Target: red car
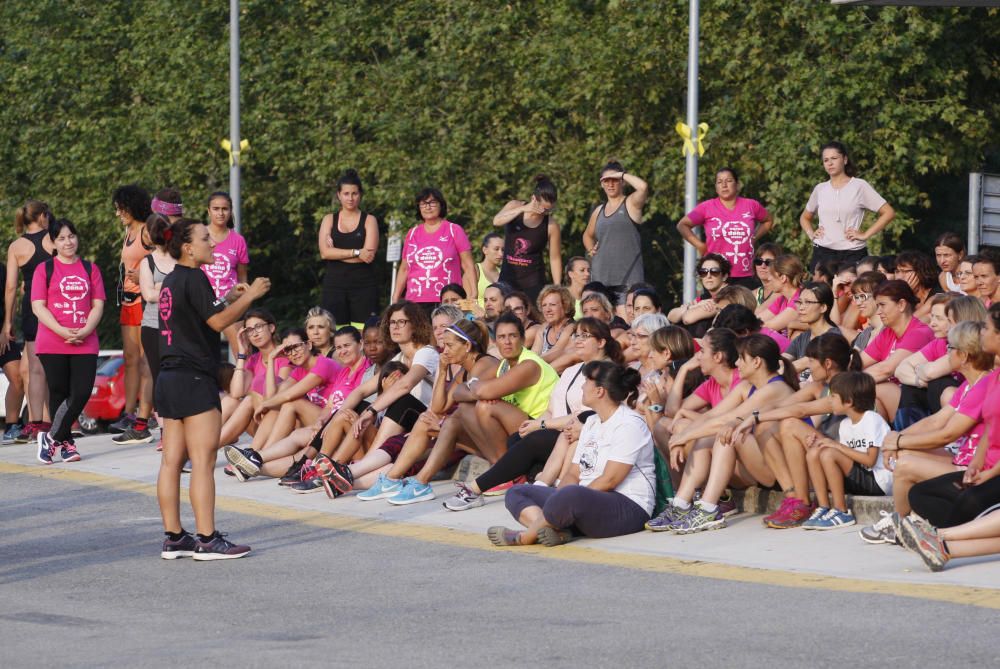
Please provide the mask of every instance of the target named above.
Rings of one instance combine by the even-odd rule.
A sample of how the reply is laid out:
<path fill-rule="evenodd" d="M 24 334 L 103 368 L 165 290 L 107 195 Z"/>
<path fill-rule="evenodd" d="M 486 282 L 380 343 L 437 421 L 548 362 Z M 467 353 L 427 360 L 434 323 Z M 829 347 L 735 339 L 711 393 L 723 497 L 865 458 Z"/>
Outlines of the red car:
<path fill-rule="evenodd" d="M 93 434 L 107 428 L 108 424 L 117 420 L 122 414 L 125 404 L 124 375 L 124 358 L 121 352 L 102 351 L 99 360 L 99 365 L 89 400 L 79 418 L 80 427 L 86 434 Z"/>

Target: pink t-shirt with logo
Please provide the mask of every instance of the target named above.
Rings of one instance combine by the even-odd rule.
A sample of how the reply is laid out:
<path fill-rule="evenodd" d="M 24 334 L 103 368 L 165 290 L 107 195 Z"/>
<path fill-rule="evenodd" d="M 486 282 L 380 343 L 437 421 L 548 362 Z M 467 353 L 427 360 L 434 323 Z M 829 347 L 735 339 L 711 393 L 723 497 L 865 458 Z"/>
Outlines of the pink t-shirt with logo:
<path fill-rule="evenodd" d="M 971 430 L 956 441 L 958 449 L 953 459 L 953 464 L 960 466 L 967 466 L 971 461 L 984 430 L 983 411 L 991 376 L 996 376 L 996 371 L 991 375 L 984 375 L 971 389 L 965 380 L 957 389 L 949 403 L 956 411 L 974 420 L 975 424 Z M 989 468 L 1000 459 L 1000 449 L 991 449 L 987 454 L 985 467 Z"/>
<path fill-rule="evenodd" d="M 61 326 L 77 330 L 84 326 L 91 311 L 93 300 L 106 300 L 102 276 L 96 264 L 92 264 L 89 278 L 80 259 L 68 264 L 55 257 L 52 262 L 53 269 L 51 282 L 46 287 L 46 263 L 42 263 L 36 267 L 33 275 L 30 299 L 34 301 L 44 300 L 48 309 Z M 42 354 L 97 354 L 100 350 L 96 331 L 90 333 L 81 344 L 67 344 L 63 338 L 55 334 L 43 323 L 39 322 L 36 340 L 36 352 Z"/>
<path fill-rule="evenodd" d="M 426 232 L 423 222 L 410 229 L 405 238 L 404 255 L 407 265 L 406 299 L 415 302 L 439 302 L 441 288 L 450 283 L 461 283 L 462 273 L 459 253 L 472 250 L 464 229 L 445 219 L 434 233 Z"/>
<path fill-rule="evenodd" d="M 768 310 L 772 313 L 776 315 L 787 309 L 795 309 L 796 305 L 794 304 L 795 300 L 799 299 L 801 292 L 801 288 L 798 288 L 790 300 L 783 295 L 779 295 L 768 307 Z"/>
<path fill-rule="evenodd" d="M 764 206 L 755 200 L 747 198 L 737 197 L 732 210 L 728 209 L 719 198 L 705 201 L 697 205 L 687 216 L 695 227 L 705 225 L 705 239 L 708 253 L 716 253 L 726 258 L 732 266 L 730 277 L 747 277 L 753 275 L 754 235 L 757 223 L 768 219 L 770 215 Z"/>
<path fill-rule="evenodd" d="M 214 263 L 200 266 L 209 280 L 217 299 L 225 296 L 238 282 L 237 265 L 249 265 L 248 248 L 244 237 L 231 229 L 226 239 L 221 242 L 217 242 L 213 250 Z"/>
<path fill-rule="evenodd" d="M 932 362 L 943 357 L 947 354 L 947 339 L 943 337 L 941 338 L 936 338 L 921 348 L 919 351 L 928 362 Z"/>
<path fill-rule="evenodd" d="M 356 370 L 352 372 L 350 367 L 342 365 L 340 371 L 334 380 L 328 387 L 327 400 L 327 404 L 335 410 L 339 408 L 348 395 L 361 383 L 372 364 L 372 362 L 365 357 Z"/>
<path fill-rule="evenodd" d="M 791 340 L 784 335 L 772 329 L 763 326 L 760 330 L 760 334 L 766 335 L 778 344 L 780 352 L 783 354 L 790 345 Z"/>
<path fill-rule="evenodd" d="M 305 398 L 315 405 L 321 407 L 325 406 L 327 397 L 331 387 L 342 370 L 346 369 L 342 364 L 324 356 L 317 356 L 314 365 L 309 369 L 299 366 L 294 367 L 290 373 L 290 377 L 296 382 L 300 381 L 311 373 L 321 378 L 320 383 L 306 393 Z"/>
<path fill-rule="evenodd" d="M 254 376 L 249 390 L 263 396 L 266 394 L 266 376 L 267 370 L 266 361 L 262 356 L 260 352 L 256 352 L 247 359 L 245 366 L 246 370 Z M 281 381 L 281 370 L 292 365 L 285 357 L 279 357 L 275 359 L 274 366 L 275 379 L 276 385 L 280 385 Z"/>
<path fill-rule="evenodd" d="M 987 376 L 988 380 L 985 397 L 982 407 L 983 423 L 989 427 L 989 449 L 987 453 L 985 467 L 989 468 L 998 461 L 1000 461 L 1000 370 L 996 370 Z"/>
<path fill-rule="evenodd" d="M 714 408 L 723 398 L 721 386 L 714 378 L 710 377 L 696 388 L 693 393 L 708 403 L 710 407 Z M 730 386 L 731 391 L 740 381 L 740 376 L 738 370 L 734 369 L 732 373 L 732 378 Z"/>

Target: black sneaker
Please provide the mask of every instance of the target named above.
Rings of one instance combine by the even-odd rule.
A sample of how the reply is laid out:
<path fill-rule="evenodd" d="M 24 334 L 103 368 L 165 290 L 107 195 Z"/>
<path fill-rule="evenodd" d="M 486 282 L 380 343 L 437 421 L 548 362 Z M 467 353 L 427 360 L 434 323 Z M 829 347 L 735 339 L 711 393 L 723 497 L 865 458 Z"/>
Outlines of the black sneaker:
<path fill-rule="evenodd" d="M 324 490 L 323 479 L 317 475 L 306 480 L 291 484 L 289 487 L 293 492 L 304 494 L 316 492 Z"/>
<path fill-rule="evenodd" d="M 161 552 L 161 558 L 170 560 L 185 557 L 193 557 L 197 541 L 190 533 L 184 532 L 181 538 L 177 540 L 172 540 L 168 537 L 164 540 Z"/>
<path fill-rule="evenodd" d="M 212 536 L 211 541 L 205 542 L 196 539 L 193 554 L 193 559 L 197 561 L 206 561 L 215 560 L 234 559 L 243 557 L 251 551 L 251 547 L 244 545 L 236 545 L 226 539 L 224 534 L 217 531 Z"/>
<path fill-rule="evenodd" d="M 287 486 L 301 481 L 301 473 L 307 459 L 303 456 L 300 460 L 294 461 L 284 475 L 279 480 L 278 484 L 281 486 Z"/>
<path fill-rule="evenodd" d="M 153 440 L 153 436 L 149 429 L 137 430 L 133 425 L 129 425 L 124 431 L 112 438 L 113 443 L 121 445 L 130 444 L 138 444 L 149 443 Z"/>
<path fill-rule="evenodd" d="M 237 479 L 242 482 L 257 475 L 263 463 L 261 456 L 251 448 L 240 448 L 233 446 L 226 446 L 224 452 L 227 459 L 233 466 L 234 473 Z"/>
<path fill-rule="evenodd" d="M 135 414 L 124 414 L 123 416 L 113 423 L 108 426 L 108 431 L 113 434 L 118 434 L 122 433 L 134 424 L 135 418 Z"/>

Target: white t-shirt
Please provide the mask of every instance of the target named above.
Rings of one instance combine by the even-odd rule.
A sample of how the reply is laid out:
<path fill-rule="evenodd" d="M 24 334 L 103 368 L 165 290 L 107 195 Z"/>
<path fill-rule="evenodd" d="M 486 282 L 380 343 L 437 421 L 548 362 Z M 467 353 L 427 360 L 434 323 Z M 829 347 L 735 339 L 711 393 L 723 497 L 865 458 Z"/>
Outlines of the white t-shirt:
<path fill-rule="evenodd" d="M 818 184 L 814 189 L 806 205 L 806 210 L 814 214 L 818 213 L 819 222 L 817 227 L 822 227 L 824 235 L 814 240 L 817 245 L 833 250 L 857 250 L 866 248 L 866 242 L 862 240 L 850 240 L 846 238 L 846 229 L 860 229 L 866 211 L 876 212 L 887 202 L 865 180 L 854 177 L 840 189 L 835 189 L 829 181 Z"/>
<path fill-rule="evenodd" d="M 873 411 L 867 411 L 858 423 L 853 423 L 849 417 L 845 417 L 839 428 L 839 441 L 850 448 L 865 453 L 872 447 L 879 449 L 874 466 L 869 468 L 873 473 L 879 486 L 887 496 L 892 494 L 893 473 L 885 468 L 882 460 L 881 447 L 884 439 L 891 429 L 887 422 L 877 413 Z"/>
<path fill-rule="evenodd" d="M 566 408 L 568 404 L 571 413 L 576 413 L 590 409 L 583 404 L 582 390 L 585 379 L 582 373 L 582 368 L 585 363 L 580 363 L 567 368 L 560 377 L 551 394 L 549 408 L 552 418 L 568 416 Z"/>
<path fill-rule="evenodd" d="M 423 380 L 417 384 L 411 389 L 410 394 L 426 406 L 430 405 L 433 393 L 433 387 L 439 363 L 439 354 L 432 346 L 425 346 L 415 352 L 412 360 L 409 365 L 411 369 L 415 364 L 422 367 L 428 372 Z M 398 361 L 403 360 L 403 355 L 401 351 L 391 360 Z"/>
<path fill-rule="evenodd" d="M 633 465 L 625 478 L 614 490 L 627 497 L 651 514 L 655 505 L 655 481 L 654 448 L 652 436 L 644 419 L 623 403 L 606 423 L 602 423 L 598 415 L 591 416 L 583 426 L 572 461 L 580 466 L 580 485 L 587 486 L 603 474 L 608 460 Z"/>

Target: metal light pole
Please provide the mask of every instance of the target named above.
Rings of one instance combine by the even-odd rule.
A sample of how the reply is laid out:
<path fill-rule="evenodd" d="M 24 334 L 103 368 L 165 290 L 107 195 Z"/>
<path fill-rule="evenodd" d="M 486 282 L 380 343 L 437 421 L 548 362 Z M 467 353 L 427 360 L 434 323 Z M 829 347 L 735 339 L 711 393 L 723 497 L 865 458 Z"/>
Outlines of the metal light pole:
<path fill-rule="evenodd" d="M 687 125 L 690 129 L 694 150 L 687 151 L 685 177 L 685 211 L 690 211 L 697 205 L 698 145 L 698 99 L 699 21 L 699 0 L 690 0 L 689 29 Z M 683 298 L 686 303 L 694 299 L 696 294 L 695 267 L 697 259 L 696 250 L 691 244 L 684 242 Z"/>
<path fill-rule="evenodd" d="M 242 218 L 241 214 L 240 161 L 241 146 L 240 131 L 240 83 L 239 26 L 239 0 L 230 0 L 230 148 L 231 153 L 230 166 L 230 183 L 229 187 L 232 200 L 232 214 L 236 232 L 241 232 Z"/>

